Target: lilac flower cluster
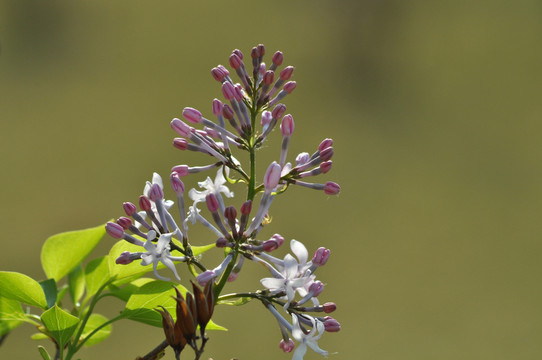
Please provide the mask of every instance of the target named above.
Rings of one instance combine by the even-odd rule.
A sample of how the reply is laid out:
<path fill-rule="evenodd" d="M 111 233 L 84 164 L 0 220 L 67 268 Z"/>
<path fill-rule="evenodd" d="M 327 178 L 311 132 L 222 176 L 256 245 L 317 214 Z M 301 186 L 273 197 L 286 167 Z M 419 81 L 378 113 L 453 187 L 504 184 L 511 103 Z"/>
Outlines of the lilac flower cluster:
<path fill-rule="evenodd" d="M 320 304 L 319 297 L 325 286 L 315 277 L 315 271 L 329 260 L 330 250 L 320 247 L 309 260 L 308 249 L 298 240 L 290 240 L 291 254 L 278 258 L 270 254 L 284 243 L 284 238 L 277 233 L 267 240 L 258 239 L 258 234 L 269 222 L 269 211 L 275 197 L 284 193 L 291 184 L 322 191 L 333 196 L 341 191 L 339 185 L 333 182 L 317 183 L 306 181 L 311 177 L 326 173 L 332 168 L 333 144 L 332 139 L 324 139 L 312 153 L 304 152 L 297 155 L 293 164 L 288 161 L 288 150 L 295 126 L 292 114 L 285 114 L 286 106 L 280 102 L 296 88 L 296 82 L 290 80 L 295 68 L 289 65 L 278 72 L 283 62 L 283 55 L 279 50 L 273 55 L 269 68 L 263 61 L 266 47 L 259 45 L 251 50 L 252 69 L 245 65 L 243 52 L 234 49 L 228 63 L 240 79 L 240 83 L 234 83 L 227 69 L 221 64 L 211 70 L 212 77 L 220 83 L 225 102 L 215 98 L 212 102 L 212 120 L 205 117 L 199 110 L 189 107 L 182 109 L 182 119 L 176 118 L 171 121 L 171 127 L 179 136 L 172 143 L 179 150 L 200 152 L 210 157 L 210 161 L 201 166 L 178 165 L 173 167 L 169 179 L 177 201 L 165 200 L 162 178 L 155 173 L 151 181 L 147 182 L 138 202 L 139 208 L 127 201 L 123 206 L 126 216 L 106 225 L 107 232 L 112 236 L 142 247 L 142 252 L 124 252 L 116 259 L 117 264 L 127 264 L 139 259 L 144 266 L 152 264 L 156 278 L 170 280 L 157 272 L 160 262 L 180 281 L 175 262 L 186 262 L 202 287 L 212 281 L 217 304 L 236 298 L 251 298 L 260 300 L 277 320 L 282 336 L 279 347 L 286 352 L 293 351 L 295 344 L 291 337 L 299 343 L 294 353 L 293 359 L 302 359 L 308 347 L 323 355 L 328 353 L 319 348 L 317 342 L 325 331 L 337 332 L 341 325 L 330 316 L 313 316 L 308 313 L 332 313 L 337 306 L 333 303 Z M 196 223 L 202 224 L 214 234 L 216 247 L 225 249 L 225 259 L 214 268 L 208 268 L 193 253 L 188 235 L 189 228 Z M 236 279 L 246 259 L 262 265 L 269 271 L 270 276 L 261 280 L 264 289 L 255 292 L 220 295 L 226 283 Z M 256 150 L 260 148 L 279 122 L 282 142 L 279 159 L 269 164 L 260 184 L 255 171 Z M 206 171 L 217 168 L 215 180 L 210 178 L 198 183 L 200 190 L 189 189 L 187 196 L 182 177 Z M 226 200 L 235 196 L 226 184 L 245 183 L 247 190 L 246 200 L 238 210 L 233 206 L 227 206 Z M 233 155 L 234 151 L 248 151 L 251 163 L 244 167 Z M 179 215 L 178 223 L 170 211 L 176 202 Z M 288 315 L 289 321 L 276 309 L 277 304 Z M 204 203 L 207 209 L 203 214 L 199 206 Z M 191 200 L 191 205 L 186 208 L 186 200 Z M 231 126 L 231 130 L 226 129 L 226 121 Z"/>

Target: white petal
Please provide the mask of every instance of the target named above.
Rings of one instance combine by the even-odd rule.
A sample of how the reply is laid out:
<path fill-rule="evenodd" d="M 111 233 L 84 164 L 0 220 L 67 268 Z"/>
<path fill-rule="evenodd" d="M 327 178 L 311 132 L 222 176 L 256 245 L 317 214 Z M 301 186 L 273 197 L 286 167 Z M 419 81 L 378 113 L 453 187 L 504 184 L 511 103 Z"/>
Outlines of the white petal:
<path fill-rule="evenodd" d="M 299 261 L 299 264 L 302 265 L 306 263 L 308 258 L 308 252 L 305 246 L 300 242 L 296 240 L 292 239 L 290 243 L 291 251 L 295 254 Z"/>
<path fill-rule="evenodd" d="M 303 343 L 299 345 L 298 345 L 293 354 L 292 360 L 302 360 L 307 350 L 307 346 Z"/>
<path fill-rule="evenodd" d="M 284 268 L 283 272 L 286 278 L 289 279 L 294 279 L 297 274 L 298 264 L 294 257 L 289 254 L 287 254 L 284 259 Z"/>
<path fill-rule="evenodd" d="M 267 278 L 263 278 L 265 279 L 261 279 L 260 281 L 262 285 L 269 289 L 282 289 L 285 287 L 285 283 L 283 279 Z"/>
<path fill-rule="evenodd" d="M 152 181 L 153 184 L 158 184 L 162 190 L 164 188 L 162 179 L 160 175 L 158 173 L 154 172 L 153 174 Z"/>
<path fill-rule="evenodd" d="M 157 269 L 158 261 L 154 261 L 153 264 L 153 270 L 156 277 L 161 280 L 168 281 L 170 280 L 170 278 L 164 277 L 160 275 L 157 271 Z"/>
<path fill-rule="evenodd" d="M 292 335 L 296 341 L 297 340 L 299 342 L 303 342 L 303 339 L 305 335 L 301 329 L 300 327 L 299 320 L 295 314 L 293 314 L 292 317 Z"/>
<path fill-rule="evenodd" d="M 163 256 L 161 259 L 161 262 L 173 272 L 176 278 L 176 279 L 180 281 L 181 279 L 178 274 L 176 270 L 175 266 L 172 260 L 167 256 Z"/>
<path fill-rule="evenodd" d="M 146 266 L 152 263 L 152 261 L 153 257 L 151 255 L 147 254 L 142 254 L 141 256 L 141 260 L 142 260 L 140 264 L 143 266 Z"/>
<path fill-rule="evenodd" d="M 307 341 L 306 344 L 314 351 L 324 356 L 328 356 L 328 352 L 319 348 L 318 343 L 315 341 Z"/>
<path fill-rule="evenodd" d="M 215 178 L 214 186 L 217 187 L 218 187 L 226 183 L 226 180 L 223 174 L 223 170 L 221 169 L 224 167 L 220 167 L 217 172 L 217 174 Z"/>

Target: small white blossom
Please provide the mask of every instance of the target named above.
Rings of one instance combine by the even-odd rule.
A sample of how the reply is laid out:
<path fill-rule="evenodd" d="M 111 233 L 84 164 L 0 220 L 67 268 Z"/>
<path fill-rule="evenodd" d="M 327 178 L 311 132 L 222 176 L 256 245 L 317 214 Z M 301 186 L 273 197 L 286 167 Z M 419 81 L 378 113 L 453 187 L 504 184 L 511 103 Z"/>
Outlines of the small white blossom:
<path fill-rule="evenodd" d="M 222 198 L 219 193 L 223 193 L 227 198 L 232 198 L 234 195 L 225 184 L 227 182 L 223 174 L 222 167 L 218 169 L 214 182 L 213 182 L 209 176 L 204 182 L 198 182 L 199 187 L 205 190 L 199 191 L 193 188 L 189 192 L 189 197 L 193 200 L 195 204 L 199 202 L 205 202 L 205 199 L 208 194 L 214 194 L 219 202 L 221 211 L 224 212 L 224 206 Z M 229 172 L 229 168 L 225 168 L 226 176 Z"/>
<path fill-rule="evenodd" d="M 314 351 L 324 356 L 328 356 L 328 352 L 319 348 L 318 341 L 324 333 L 325 329 L 324 325 L 321 321 L 317 320 L 312 317 L 307 316 L 310 320 L 312 324 L 312 328 L 307 335 L 301 328 L 297 315 L 292 314 L 292 335 L 296 341 L 300 343 L 294 352 L 292 360 L 302 360 L 307 350 L 307 346 L 311 348 Z"/>
<path fill-rule="evenodd" d="M 173 261 L 184 261 L 186 257 L 175 257 L 170 254 L 170 246 L 169 244 L 173 235 L 175 235 L 177 231 L 161 235 L 155 245 L 152 241 L 156 236 L 156 232 L 154 230 L 150 230 L 147 236 L 147 240 L 144 245 L 144 247 L 148 252 L 141 254 L 141 265 L 145 266 L 153 263 L 153 270 L 157 278 L 167 281 L 171 280 L 158 274 L 157 269 L 158 263 L 161 262 L 173 272 L 177 280 L 181 281 L 177 272 Z"/>

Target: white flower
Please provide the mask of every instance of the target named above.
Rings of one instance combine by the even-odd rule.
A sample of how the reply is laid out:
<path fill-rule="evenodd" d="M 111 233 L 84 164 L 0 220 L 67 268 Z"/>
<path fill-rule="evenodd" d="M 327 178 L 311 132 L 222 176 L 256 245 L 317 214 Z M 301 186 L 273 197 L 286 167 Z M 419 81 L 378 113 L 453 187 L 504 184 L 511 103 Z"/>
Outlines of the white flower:
<path fill-rule="evenodd" d="M 158 173 L 154 172 L 152 178 L 152 182 L 147 181 L 143 191 L 143 195 L 150 198 L 150 191 L 153 184 L 158 184 L 163 192 L 164 188 L 162 178 Z M 164 207 L 166 211 L 170 209 L 174 203 L 172 200 L 167 200 L 163 200 Z M 160 218 L 155 203 L 151 201 L 151 210 L 157 218 Z M 141 211 L 137 213 L 141 218 L 146 219 L 148 214 L 144 211 Z M 138 229 L 141 225 L 139 222 L 135 221 L 134 224 Z"/>
<path fill-rule="evenodd" d="M 161 262 L 173 272 L 176 278 L 180 281 L 180 278 L 177 272 L 173 261 L 184 261 L 186 257 L 175 257 L 170 255 L 170 246 L 169 244 L 173 235 L 175 235 L 177 231 L 170 233 L 160 235 L 160 236 L 156 244 L 151 241 L 156 237 L 156 233 L 154 230 L 150 230 L 147 235 L 147 240 L 143 247 L 148 251 L 141 255 L 141 265 L 145 266 L 153 263 L 153 270 L 157 278 L 167 281 L 171 280 L 158 274 L 157 269 L 158 263 Z"/>
<path fill-rule="evenodd" d="M 223 174 L 222 166 L 220 167 L 217 172 L 214 183 L 209 176 L 204 182 L 198 182 L 199 187 L 206 190 L 200 191 L 193 188 L 189 192 L 189 197 L 193 200 L 195 204 L 199 202 L 204 202 L 207 195 L 212 193 L 216 196 L 218 200 L 221 205 L 221 210 L 224 207 L 220 193 L 223 193 L 226 197 L 230 198 L 234 196 L 234 193 L 230 191 L 228 187 L 224 185 L 227 182 Z M 226 168 L 226 176 L 229 172 L 229 168 Z"/>
<path fill-rule="evenodd" d="M 297 315 L 292 314 L 292 335 L 296 341 L 300 343 L 294 352 L 292 360 L 302 360 L 307 350 L 307 346 L 311 348 L 314 351 L 324 356 L 328 356 L 328 352 L 319 348 L 317 341 L 321 338 L 325 330 L 324 324 L 320 321 L 313 318 L 314 317 L 309 317 L 312 324 L 312 328 L 307 335 L 301 328 Z"/>

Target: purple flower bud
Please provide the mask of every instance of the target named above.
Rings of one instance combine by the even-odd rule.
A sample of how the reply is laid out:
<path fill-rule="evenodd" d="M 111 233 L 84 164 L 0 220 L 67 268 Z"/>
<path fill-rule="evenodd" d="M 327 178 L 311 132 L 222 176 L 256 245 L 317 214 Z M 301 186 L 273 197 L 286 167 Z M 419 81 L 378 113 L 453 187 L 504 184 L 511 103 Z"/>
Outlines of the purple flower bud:
<path fill-rule="evenodd" d="M 294 81 L 289 81 L 283 86 L 283 90 L 288 94 L 290 94 L 296 87 L 296 82 Z"/>
<path fill-rule="evenodd" d="M 294 69 L 294 67 L 293 66 L 289 66 L 285 68 L 280 72 L 280 78 L 284 81 L 288 81 L 291 77 L 293 73 Z"/>
<path fill-rule="evenodd" d="M 237 70 L 238 69 L 241 67 L 242 63 L 242 58 L 240 58 L 237 54 L 233 53 L 232 53 L 229 58 L 229 62 L 231 67 Z"/>
<path fill-rule="evenodd" d="M 277 249 L 279 246 L 276 240 L 272 239 L 271 239 L 263 242 L 262 247 L 263 245 L 263 250 L 266 252 L 270 252 Z"/>
<path fill-rule="evenodd" d="M 281 174 L 281 166 L 276 162 L 272 162 L 274 163 L 271 163 L 266 172 L 264 176 L 264 185 L 266 190 L 270 191 L 275 188 L 278 184 L 280 180 Z"/>
<path fill-rule="evenodd" d="M 296 158 L 296 165 L 298 166 L 302 165 L 306 163 L 310 160 L 310 154 L 306 152 L 301 152 L 303 153 L 298 154 Z"/>
<path fill-rule="evenodd" d="M 151 210 L 151 202 L 149 198 L 143 195 L 139 197 L 139 206 L 141 210 L 146 211 Z"/>
<path fill-rule="evenodd" d="M 231 120 L 234 118 L 234 112 L 232 108 L 227 104 L 224 104 L 223 111 L 223 115 L 226 119 Z"/>
<path fill-rule="evenodd" d="M 121 218 L 117 219 L 116 223 L 122 227 L 125 230 L 129 229 L 132 225 L 132 220 L 126 217 L 119 217 Z"/>
<path fill-rule="evenodd" d="M 234 206 L 229 206 L 225 208 L 224 216 L 225 218 L 230 221 L 235 221 L 235 220 L 237 216 L 237 212 Z"/>
<path fill-rule="evenodd" d="M 319 247 L 316 251 L 312 259 L 313 263 L 319 266 L 322 266 L 326 264 L 329 258 L 330 254 L 330 250 L 323 247 Z"/>
<path fill-rule="evenodd" d="M 153 183 L 155 184 L 152 184 L 149 195 L 150 200 L 154 202 L 163 199 L 163 193 L 162 189 L 159 184 Z"/>
<path fill-rule="evenodd" d="M 189 169 L 188 165 L 177 165 L 172 168 L 172 172 L 176 172 L 180 177 L 189 175 Z"/>
<path fill-rule="evenodd" d="M 320 151 L 322 151 L 327 148 L 332 146 L 333 144 L 333 140 L 329 138 L 326 138 L 319 144 L 318 149 Z"/>
<path fill-rule="evenodd" d="M 182 112 L 182 116 L 188 121 L 194 123 L 201 123 L 202 119 L 202 115 L 201 112 L 194 108 L 190 107 L 185 107 Z"/>
<path fill-rule="evenodd" d="M 286 110 L 286 106 L 283 104 L 278 104 L 273 108 L 272 113 L 272 117 L 276 119 L 279 119 L 283 115 Z"/>
<path fill-rule="evenodd" d="M 111 236 L 117 239 L 122 239 L 124 235 L 124 230 L 122 226 L 116 223 L 111 222 L 107 222 L 106 226 L 105 227 L 107 233 Z"/>
<path fill-rule="evenodd" d="M 320 152 L 320 157 L 323 162 L 327 161 L 331 159 L 334 153 L 333 147 L 327 147 Z"/>
<path fill-rule="evenodd" d="M 324 303 L 323 306 L 322 306 L 325 313 L 331 313 L 335 311 L 337 307 L 335 303 L 331 302 L 326 302 L 328 303 Z"/>
<path fill-rule="evenodd" d="M 273 83 L 274 79 L 274 72 L 270 70 L 268 70 L 264 75 L 262 80 L 264 84 L 269 86 L 270 85 Z"/>
<path fill-rule="evenodd" d="M 238 49 L 236 49 L 232 51 L 232 54 L 234 54 L 238 56 L 242 61 L 244 57 L 244 56 L 242 52 Z"/>
<path fill-rule="evenodd" d="M 123 204 L 123 208 L 127 216 L 131 216 L 135 213 L 137 212 L 137 208 L 133 203 L 129 202 L 124 202 Z"/>
<path fill-rule="evenodd" d="M 336 332 L 340 331 L 341 326 L 339 322 L 335 319 L 329 316 L 326 316 L 324 322 L 325 331 L 330 332 Z"/>
<path fill-rule="evenodd" d="M 222 71 L 225 75 L 225 76 L 229 76 L 229 72 L 227 68 L 226 68 L 222 65 L 218 64 L 220 65 L 217 65 L 217 68 Z"/>
<path fill-rule="evenodd" d="M 247 201 L 243 203 L 240 209 L 241 213 L 246 216 L 248 216 L 250 213 L 252 209 L 252 202 L 251 200 L 247 200 Z"/>
<path fill-rule="evenodd" d="M 260 65 L 259 70 L 259 74 L 263 77 L 266 72 L 266 64 L 262 62 Z"/>
<path fill-rule="evenodd" d="M 186 139 L 182 138 L 174 138 L 173 144 L 175 148 L 185 151 L 188 147 L 188 142 Z"/>
<path fill-rule="evenodd" d="M 259 56 L 262 57 L 265 55 L 265 46 L 263 44 L 259 44 L 257 47 L 258 53 L 259 51 Z"/>
<path fill-rule="evenodd" d="M 279 344 L 279 347 L 283 352 L 288 353 L 292 352 L 295 346 L 295 344 L 293 340 L 291 339 L 288 340 L 288 342 L 284 341 L 284 339 L 282 339 Z"/>
<path fill-rule="evenodd" d="M 236 100 L 240 102 L 243 101 L 244 96 L 242 91 L 242 87 L 240 85 L 238 86 L 234 86 L 234 95 Z"/>
<path fill-rule="evenodd" d="M 322 163 L 321 162 L 320 167 L 319 165 L 320 169 L 323 174 L 328 173 L 332 166 L 332 161 L 326 161 Z"/>
<path fill-rule="evenodd" d="M 258 48 L 257 47 L 253 47 L 251 51 L 251 57 L 254 59 L 256 59 L 260 57 L 260 53 Z"/>
<path fill-rule="evenodd" d="M 180 178 L 177 172 L 172 172 L 170 176 L 170 180 L 172 188 L 177 195 L 181 195 L 184 194 L 185 188 L 184 184 Z"/>
<path fill-rule="evenodd" d="M 325 194 L 330 195 L 337 195 L 340 191 L 341 189 L 339 185 L 333 182 L 327 182 L 324 187 L 324 190 Z"/>
<path fill-rule="evenodd" d="M 226 74 L 220 69 L 216 67 L 211 70 L 211 73 L 214 79 L 219 82 L 222 82 L 226 76 Z"/>
<path fill-rule="evenodd" d="M 221 248 L 223 248 L 227 246 L 228 241 L 223 237 L 216 239 L 216 247 Z"/>
<path fill-rule="evenodd" d="M 213 271 L 209 270 L 206 270 L 206 271 L 200 274 L 196 277 L 196 280 L 200 286 L 205 286 L 208 282 L 213 280 L 216 276 L 216 275 Z"/>
<path fill-rule="evenodd" d="M 275 240 L 277 243 L 279 247 L 283 244 L 285 239 L 279 234 L 274 234 L 271 238 Z"/>
<path fill-rule="evenodd" d="M 225 82 L 222 87 L 222 92 L 226 100 L 230 101 L 234 99 L 235 97 L 235 88 L 231 83 L 227 82 Z"/>
<path fill-rule="evenodd" d="M 272 119 L 272 114 L 271 112 L 266 110 L 262 113 L 261 122 L 262 127 L 264 127 L 270 123 Z"/>
<path fill-rule="evenodd" d="M 283 53 L 280 51 L 275 52 L 275 53 L 272 58 L 272 62 L 277 66 L 279 66 L 282 64 L 283 60 Z"/>
<path fill-rule="evenodd" d="M 127 251 L 124 252 L 123 251 L 115 261 L 116 264 L 120 264 L 125 265 L 129 264 L 134 261 L 133 260 L 130 255 L 131 255 L 131 253 Z"/>
<path fill-rule="evenodd" d="M 213 193 L 211 193 L 206 196 L 206 203 L 209 210 L 209 211 L 213 213 L 217 212 L 219 205 L 219 203 L 216 197 Z"/>
<path fill-rule="evenodd" d="M 313 295 L 313 297 L 316 297 L 321 294 L 321 293 L 324 289 L 324 287 L 323 283 L 319 281 L 314 281 L 309 287 L 309 293 L 310 291 Z"/>
<path fill-rule="evenodd" d="M 184 137 L 189 137 L 191 133 L 191 127 L 186 124 L 181 120 L 177 118 L 174 118 L 171 122 L 171 126 L 173 130 L 174 130 L 180 135 Z"/>
<path fill-rule="evenodd" d="M 290 136 L 291 136 L 293 132 L 295 127 L 293 118 L 291 114 L 287 114 L 289 115 L 284 116 L 281 123 L 280 127 L 281 131 L 283 137 Z"/>
<path fill-rule="evenodd" d="M 223 109 L 223 103 L 219 100 L 215 98 L 212 103 L 212 110 L 214 115 L 217 116 L 222 115 Z"/>

